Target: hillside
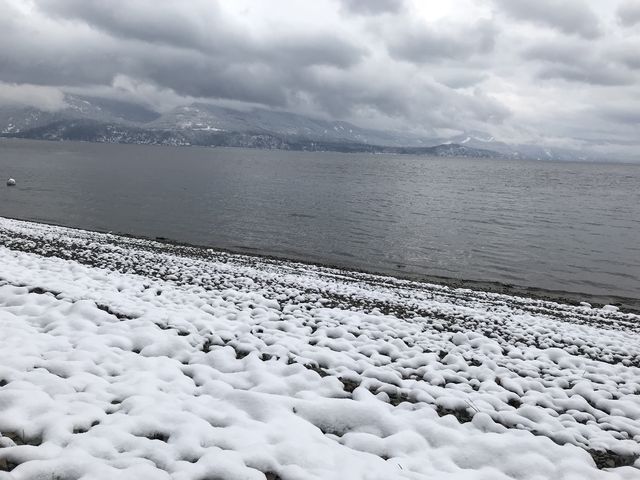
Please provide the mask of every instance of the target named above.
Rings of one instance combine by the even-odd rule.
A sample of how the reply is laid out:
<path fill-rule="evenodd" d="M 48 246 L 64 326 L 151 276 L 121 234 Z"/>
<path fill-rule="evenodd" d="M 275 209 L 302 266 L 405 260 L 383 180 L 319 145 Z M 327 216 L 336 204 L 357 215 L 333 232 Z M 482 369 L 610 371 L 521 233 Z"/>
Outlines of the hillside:
<path fill-rule="evenodd" d="M 242 110 L 202 103 L 180 106 L 164 113 L 133 103 L 94 97 L 66 95 L 64 108 L 56 111 L 47 111 L 29 107 L 0 107 L 0 136 L 31 139 L 185 146 L 190 145 L 316 151 L 357 152 L 495 158 L 569 160 L 584 160 L 585 156 L 577 152 L 547 148 L 543 146 L 510 145 L 481 132 L 471 132 L 449 138 L 424 138 L 408 133 L 367 129 L 342 121 L 332 121 L 286 112 L 257 108 Z"/>

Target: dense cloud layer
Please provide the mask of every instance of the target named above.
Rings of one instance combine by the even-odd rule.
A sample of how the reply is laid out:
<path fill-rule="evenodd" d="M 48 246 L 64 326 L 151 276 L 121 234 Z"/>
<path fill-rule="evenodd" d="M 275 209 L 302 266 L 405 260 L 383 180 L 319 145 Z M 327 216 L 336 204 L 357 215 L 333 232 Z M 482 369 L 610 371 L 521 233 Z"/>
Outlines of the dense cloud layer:
<path fill-rule="evenodd" d="M 618 18 L 621 24 L 627 27 L 632 27 L 640 24 L 640 0 L 624 0 L 620 5 L 618 9 Z"/>
<path fill-rule="evenodd" d="M 589 38 L 594 38 L 602 35 L 601 20 L 591 8 L 588 1 L 582 0 L 565 0 L 561 1 L 553 0 L 496 0 L 496 4 L 506 13 L 516 19 L 525 22 L 530 22 L 557 29 L 567 34 L 574 34 Z"/>
<path fill-rule="evenodd" d="M 402 10 L 405 6 L 404 0 L 342 0 L 343 7 L 349 12 L 359 14 L 377 14 L 391 12 L 396 13 Z"/>
<path fill-rule="evenodd" d="M 260 105 L 349 120 L 365 126 L 411 130 L 433 137 L 472 129 L 485 131 L 509 141 L 530 141 L 630 154 L 639 146 L 640 73 L 640 1 L 554 0 L 459 0 L 455 2 L 424 2 L 416 0 L 319 0 L 312 2 L 238 0 L 230 3 L 214 0 L 110 0 L 0 0 L 0 104 L 37 104 L 49 109 L 60 107 L 64 91 L 79 91 L 137 100 L 163 110 L 196 100 Z"/>

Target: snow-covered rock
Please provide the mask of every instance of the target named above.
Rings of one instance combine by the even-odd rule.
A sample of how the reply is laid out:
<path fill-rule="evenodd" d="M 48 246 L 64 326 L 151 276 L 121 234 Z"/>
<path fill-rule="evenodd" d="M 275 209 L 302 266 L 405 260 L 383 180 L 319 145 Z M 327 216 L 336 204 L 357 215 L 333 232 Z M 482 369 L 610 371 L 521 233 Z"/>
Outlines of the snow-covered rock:
<path fill-rule="evenodd" d="M 637 479 L 640 475 L 640 338 L 638 316 L 610 308 L 589 308 L 398 280 L 390 278 L 62 228 L 0 218 L 0 479 L 278 479 Z"/>

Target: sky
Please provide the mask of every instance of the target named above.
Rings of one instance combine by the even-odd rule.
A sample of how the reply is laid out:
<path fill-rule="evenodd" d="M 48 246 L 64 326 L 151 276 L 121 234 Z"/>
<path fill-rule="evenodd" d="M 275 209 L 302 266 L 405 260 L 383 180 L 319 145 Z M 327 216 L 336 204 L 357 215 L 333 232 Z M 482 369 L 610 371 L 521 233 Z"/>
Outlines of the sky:
<path fill-rule="evenodd" d="M 580 149 L 604 155 L 638 158 L 640 150 L 640 0 L 158 0 L 0 0 L 0 105 L 29 105 L 51 110 L 64 107 L 64 92 L 88 94 L 135 101 L 162 111 L 199 100 L 235 106 L 259 106 L 354 122 L 359 126 L 412 132 L 431 137 L 478 130 L 512 143 L 525 142 Z"/>

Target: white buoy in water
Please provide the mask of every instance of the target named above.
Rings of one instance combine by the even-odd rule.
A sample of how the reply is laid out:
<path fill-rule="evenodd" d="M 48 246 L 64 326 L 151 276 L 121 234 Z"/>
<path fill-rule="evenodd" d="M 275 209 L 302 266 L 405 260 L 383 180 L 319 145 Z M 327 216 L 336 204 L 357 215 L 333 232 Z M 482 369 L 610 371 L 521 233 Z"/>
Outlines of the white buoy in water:
<path fill-rule="evenodd" d="M 9 178 L 7 181 L 7 186 L 15 186 L 16 184 L 16 180 L 12 178 Z"/>

